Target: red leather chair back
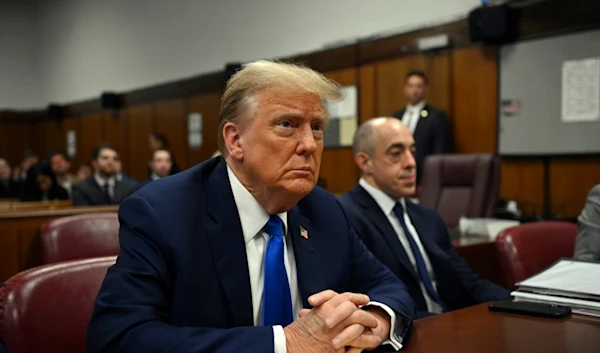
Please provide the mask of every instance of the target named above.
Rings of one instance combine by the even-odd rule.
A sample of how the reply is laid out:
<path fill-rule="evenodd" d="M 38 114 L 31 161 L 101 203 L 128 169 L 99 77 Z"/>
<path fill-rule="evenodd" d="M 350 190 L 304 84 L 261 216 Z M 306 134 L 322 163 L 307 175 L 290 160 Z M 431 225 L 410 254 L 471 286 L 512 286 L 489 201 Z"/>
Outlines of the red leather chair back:
<path fill-rule="evenodd" d="M 514 289 L 516 283 L 540 272 L 562 257 L 573 257 L 575 240 L 578 228 L 576 224 L 568 222 L 548 221 L 527 223 L 503 230 L 496 238 L 496 245 L 508 287 Z"/>
<path fill-rule="evenodd" d="M 118 255 L 119 249 L 118 235 L 119 229 L 118 213 L 96 213 L 94 214 L 84 214 L 60 218 L 49 222 L 43 225 L 41 229 L 41 247 L 43 264 L 47 264 L 62 261 L 95 257 Z"/>
<path fill-rule="evenodd" d="M 71 261 L 45 265 L 22 272 L 9 279 L 0 289 L 0 336 L 9 353 L 46 353 L 85 352 L 87 327 L 90 319 L 97 294 L 107 270 L 116 260 L 116 256 Z"/>
<path fill-rule="evenodd" d="M 427 157 L 424 164 L 422 182 L 419 197 L 420 204 L 435 210 L 440 214 L 447 227 L 452 228 L 456 227 L 461 216 L 468 217 L 490 217 L 494 216 L 500 182 L 500 164 L 498 158 L 491 154 L 441 154 Z"/>

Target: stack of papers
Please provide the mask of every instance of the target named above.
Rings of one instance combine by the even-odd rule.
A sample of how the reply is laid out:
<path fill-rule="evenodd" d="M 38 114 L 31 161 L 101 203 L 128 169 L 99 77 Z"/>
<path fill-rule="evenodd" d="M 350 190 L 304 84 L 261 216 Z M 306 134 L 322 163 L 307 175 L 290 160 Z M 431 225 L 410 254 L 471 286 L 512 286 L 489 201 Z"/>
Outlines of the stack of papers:
<path fill-rule="evenodd" d="M 520 224 L 519 221 L 490 218 L 470 218 L 460 217 L 458 227 L 461 234 L 470 235 L 487 236 L 490 240 L 495 240 L 498 234 L 503 230 Z"/>
<path fill-rule="evenodd" d="M 562 305 L 570 307 L 573 313 L 596 316 L 600 317 L 600 263 L 596 262 L 577 261 L 570 259 L 561 259 L 544 271 L 517 284 L 518 290 L 511 293 L 516 301 L 537 302 Z"/>

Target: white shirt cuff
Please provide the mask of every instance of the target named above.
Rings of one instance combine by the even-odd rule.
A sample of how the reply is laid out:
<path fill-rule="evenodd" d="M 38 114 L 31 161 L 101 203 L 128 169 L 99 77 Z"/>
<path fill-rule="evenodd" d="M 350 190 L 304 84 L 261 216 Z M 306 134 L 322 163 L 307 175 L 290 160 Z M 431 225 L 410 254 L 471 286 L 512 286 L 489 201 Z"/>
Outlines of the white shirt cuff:
<path fill-rule="evenodd" d="M 286 353 L 287 351 L 285 334 L 282 326 L 273 326 L 274 346 L 274 353 Z"/>
<path fill-rule="evenodd" d="M 403 338 L 395 333 L 394 330 L 396 323 L 396 314 L 391 308 L 384 304 L 377 302 L 370 302 L 365 306 L 376 306 L 381 308 L 386 311 L 386 312 L 390 317 L 391 321 L 390 330 L 389 336 L 390 338 L 382 343 L 383 346 L 387 344 L 392 346 L 396 352 L 403 348 L 402 347 Z M 277 351 L 274 353 L 278 353 Z"/>

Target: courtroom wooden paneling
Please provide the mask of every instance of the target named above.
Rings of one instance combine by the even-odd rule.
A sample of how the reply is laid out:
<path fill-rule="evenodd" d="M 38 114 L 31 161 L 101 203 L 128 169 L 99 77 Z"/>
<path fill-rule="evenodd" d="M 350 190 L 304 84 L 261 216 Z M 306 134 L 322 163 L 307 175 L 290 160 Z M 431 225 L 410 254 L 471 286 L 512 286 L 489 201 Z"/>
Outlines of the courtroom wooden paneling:
<path fill-rule="evenodd" d="M 150 155 L 149 140 L 149 136 L 153 130 L 153 110 L 151 105 L 142 105 L 133 107 L 127 109 L 126 113 L 128 117 L 128 149 L 129 155 L 127 165 L 124 166 L 132 177 L 137 180 L 144 180 L 148 178 L 148 160 Z"/>
<path fill-rule="evenodd" d="M 452 126 L 454 150 L 458 153 L 495 153 L 497 137 L 497 116 L 498 82 L 496 49 L 492 47 L 473 46 L 466 48 L 454 50 L 452 54 L 452 84 L 451 88 L 452 96 Z"/>
<path fill-rule="evenodd" d="M 24 150 L 32 147 L 32 125 L 27 122 L 16 122 L 12 123 L 6 123 L 0 124 L 0 154 L 6 158 L 11 165 L 18 165 L 22 158 Z"/>
<path fill-rule="evenodd" d="M 352 189 L 357 182 L 359 177 L 359 172 L 353 158 L 352 148 L 340 148 L 338 149 L 325 149 L 322 157 L 320 173 L 320 178 L 326 182 L 327 190 L 335 194 L 342 194 Z"/>
<path fill-rule="evenodd" d="M 351 147 L 345 147 L 343 148 L 333 148 L 325 149 L 322 157 L 320 173 L 320 178 L 325 181 L 328 191 L 336 194 L 340 194 L 349 191 L 354 186 L 358 179 L 358 170 L 353 159 L 353 155 Z M 358 76 L 358 69 L 354 68 L 339 70 L 325 73 L 325 76 L 337 82 L 343 86 L 357 85 L 359 83 Z M 360 113 L 360 100 L 358 101 L 359 109 L 358 113 Z M 362 88 L 358 87 L 360 93 Z M 361 97 L 359 92 L 359 98 Z"/>
<path fill-rule="evenodd" d="M 62 124 L 64 123 L 54 120 L 50 120 L 48 121 L 38 122 L 34 125 L 33 132 L 33 140 L 32 142 L 34 150 L 41 158 L 46 158 L 51 151 L 64 148 L 66 143 L 66 136 L 63 136 L 63 129 Z"/>
<path fill-rule="evenodd" d="M 359 118 L 361 123 L 376 116 L 375 101 L 375 95 L 376 91 L 375 84 L 375 68 L 374 64 L 370 64 L 359 67 L 358 79 L 359 91 Z"/>
<path fill-rule="evenodd" d="M 542 215 L 543 211 L 543 162 L 539 159 L 515 159 L 503 158 L 501 165 L 501 177 L 500 196 L 507 200 L 516 200 L 520 209 L 527 215 Z"/>
<path fill-rule="evenodd" d="M 196 112 L 202 114 L 202 137 L 203 141 L 201 147 L 192 149 L 188 147 L 188 164 L 191 166 L 210 158 L 218 148 L 217 141 L 218 119 L 220 107 L 221 92 L 202 94 L 188 99 L 187 104 L 188 114 Z M 187 142 L 187 124 L 185 141 Z"/>
<path fill-rule="evenodd" d="M 186 102 L 182 99 L 171 100 L 159 102 L 154 105 L 154 131 L 165 134 L 170 144 L 169 148 L 171 152 L 175 157 L 180 168 L 184 169 L 188 167 L 188 160 L 187 155 L 189 150 L 187 140 L 187 111 Z"/>
<path fill-rule="evenodd" d="M 564 157 L 560 158 L 552 158 L 550 165 L 550 183 L 552 211 L 555 216 L 560 218 L 564 217 L 573 218 L 577 217 L 581 212 L 584 206 L 587 194 L 593 186 L 600 183 L 600 157 Z"/>
<path fill-rule="evenodd" d="M 121 156 L 123 168 L 129 173 L 129 163 L 130 159 L 129 148 L 129 123 L 127 109 L 115 112 L 105 112 L 101 114 L 102 126 L 102 136 L 101 141 L 113 144 Z M 147 139 L 144 145 L 148 145 Z"/>
<path fill-rule="evenodd" d="M 377 62 L 375 65 L 375 82 L 376 112 L 378 116 L 390 116 L 405 107 L 407 103 L 404 93 L 405 77 L 408 72 L 414 69 L 422 70 L 429 76 L 429 93 L 426 101 L 433 106 L 443 110 L 449 115 L 450 99 L 450 54 L 446 52 L 440 53 L 419 53 L 403 56 L 396 59 Z"/>
<path fill-rule="evenodd" d="M 81 116 L 81 133 L 78 135 L 79 145 L 77 153 L 78 158 L 77 163 L 72 162 L 72 170 L 75 172 L 82 163 L 90 163 L 93 151 L 97 145 L 103 141 L 103 137 L 102 114 L 100 113 Z"/>

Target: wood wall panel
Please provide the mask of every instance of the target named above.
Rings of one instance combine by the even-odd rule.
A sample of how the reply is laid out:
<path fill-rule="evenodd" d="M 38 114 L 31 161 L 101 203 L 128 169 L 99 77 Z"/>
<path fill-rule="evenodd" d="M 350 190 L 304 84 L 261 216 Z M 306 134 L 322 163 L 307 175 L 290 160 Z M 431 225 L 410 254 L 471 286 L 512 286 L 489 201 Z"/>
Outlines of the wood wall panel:
<path fill-rule="evenodd" d="M 153 130 L 153 110 L 151 105 L 143 105 L 134 107 L 127 108 L 128 124 L 129 124 L 128 147 L 129 156 L 127 164 L 123 164 L 123 168 L 135 179 L 140 181 L 148 178 L 148 161 L 150 153 L 148 138 Z"/>
<path fill-rule="evenodd" d="M 571 158 L 565 157 L 563 158 L 554 158 L 550 164 L 550 184 L 552 207 L 553 214 L 560 218 L 564 217 L 573 218 L 577 217 L 583 209 L 588 192 L 593 186 L 600 183 L 600 157 L 587 157 Z"/>
<path fill-rule="evenodd" d="M 349 191 L 354 185 L 358 179 L 358 173 L 354 161 L 351 147 L 343 148 L 332 148 L 324 150 L 321 162 L 320 178 L 325 181 L 328 190 L 333 193 L 340 194 Z M 349 69 L 339 70 L 325 73 L 325 76 L 337 82 L 343 86 L 357 85 L 359 81 L 358 77 L 359 73 L 357 68 L 351 68 Z M 359 115 L 360 113 L 360 98 L 364 96 L 360 94 L 362 90 L 359 86 Z"/>
<path fill-rule="evenodd" d="M 320 178 L 326 182 L 327 190 L 335 194 L 342 194 L 352 189 L 358 181 L 359 175 L 358 167 L 355 164 L 351 148 L 341 148 L 339 149 L 328 149 L 324 150 L 321 163 Z"/>
<path fill-rule="evenodd" d="M 154 123 L 155 132 L 160 132 L 165 134 L 170 144 L 170 151 L 175 157 L 180 168 L 184 169 L 188 167 L 188 160 L 187 156 L 189 148 L 187 141 L 187 111 L 186 102 L 182 99 L 163 101 L 155 104 L 154 109 L 155 116 Z"/>
<path fill-rule="evenodd" d="M 454 150 L 459 153 L 496 153 L 497 137 L 497 113 L 498 81 L 496 48 L 474 46 L 467 48 L 454 50 L 452 57 L 452 84 L 451 88 L 453 101 L 452 124 Z"/>
<path fill-rule="evenodd" d="M 202 135 L 203 142 L 201 147 L 196 149 L 188 148 L 188 164 L 192 166 L 208 159 L 218 150 L 217 138 L 218 120 L 220 106 L 221 92 L 216 93 L 203 94 L 187 99 L 187 105 L 188 113 L 197 112 L 201 113 L 203 118 Z M 186 142 L 187 140 L 187 124 L 186 126 Z"/>
<path fill-rule="evenodd" d="M 78 163 L 72 163 L 72 170 L 77 170 L 82 163 L 90 163 L 92 154 L 95 147 L 103 141 L 102 113 L 81 116 L 81 132 L 78 137 L 80 142 L 78 152 L 78 156 L 79 158 Z"/>
<path fill-rule="evenodd" d="M 129 148 L 129 124 L 128 115 L 126 110 L 115 113 L 111 112 L 105 112 L 101 114 L 102 126 L 102 134 L 101 141 L 113 144 L 121 156 L 123 168 L 125 171 L 129 172 L 129 163 L 130 159 Z M 145 145 L 148 145 L 147 136 Z"/>
<path fill-rule="evenodd" d="M 64 148 L 66 137 L 63 140 L 63 130 L 62 123 L 53 120 L 49 121 L 39 122 L 34 125 L 33 132 L 33 139 L 34 151 L 42 158 L 46 158 L 51 151 Z"/>
<path fill-rule="evenodd" d="M 360 66 L 358 76 L 359 74 L 359 119 L 361 123 L 376 116 L 375 101 L 376 88 L 375 73 L 375 66 L 372 64 Z"/>
<path fill-rule="evenodd" d="M 543 164 L 541 160 L 517 159 L 502 159 L 500 196 L 505 199 L 517 201 L 520 209 L 527 215 L 542 215 L 543 211 Z"/>
<path fill-rule="evenodd" d="M 32 125 L 28 123 L 4 123 L 0 125 L 0 155 L 6 158 L 9 163 L 13 166 L 18 165 L 22 159 L 24 151 L 28 148 L 32 148 Z"/>

